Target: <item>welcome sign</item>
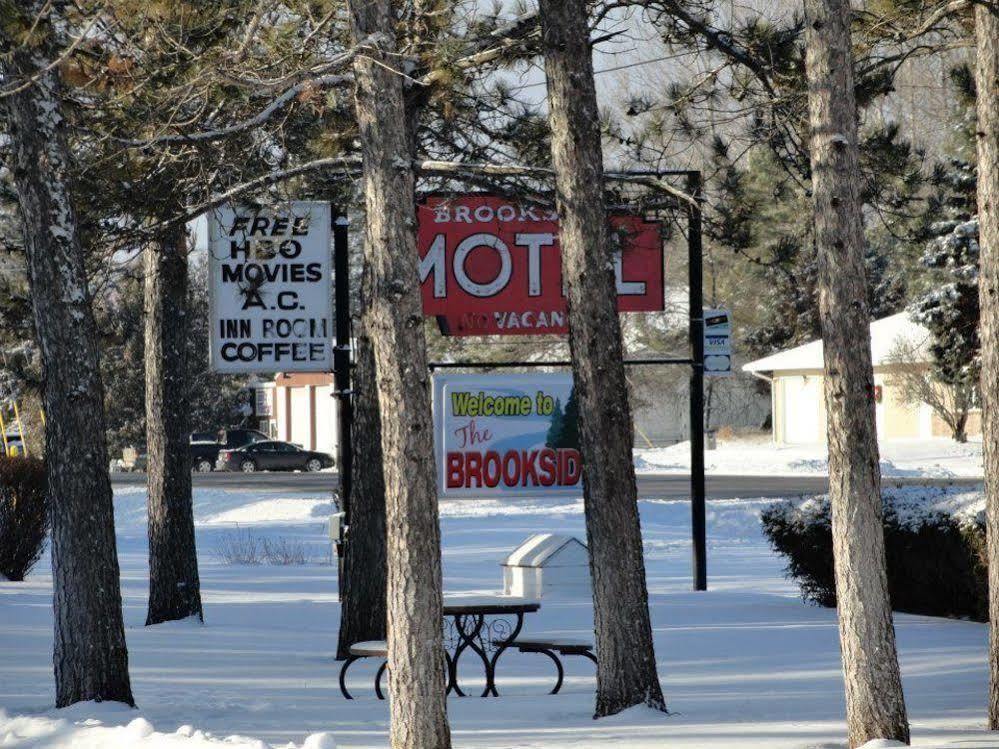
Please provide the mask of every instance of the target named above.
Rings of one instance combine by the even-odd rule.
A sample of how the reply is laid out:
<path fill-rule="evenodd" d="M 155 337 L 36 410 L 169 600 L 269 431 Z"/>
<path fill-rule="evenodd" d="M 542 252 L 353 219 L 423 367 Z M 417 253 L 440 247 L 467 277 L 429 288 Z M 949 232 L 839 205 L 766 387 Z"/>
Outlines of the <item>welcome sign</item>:
<path fill-rule="evenodd" d="M 497 374 L 486 375 L 440 374 L 434 376 L 434 405 L 435 443 L 439 493 L 442 498 L 495 496 L 499 495 L 542 496 L 557 494 L 579 495 L 582 490 L 582 464 L 579 450 L 578 409 L 570 374 Z"/>

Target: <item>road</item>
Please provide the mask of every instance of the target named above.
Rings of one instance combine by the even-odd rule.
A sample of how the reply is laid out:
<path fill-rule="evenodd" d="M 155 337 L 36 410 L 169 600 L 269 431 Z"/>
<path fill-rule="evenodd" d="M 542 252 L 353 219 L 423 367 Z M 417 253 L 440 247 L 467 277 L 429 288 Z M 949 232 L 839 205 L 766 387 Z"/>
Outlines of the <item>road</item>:
<path fill-rule="evenodd" d="M 194 487 L 213 487 L 225 489 L 268 490 L 287 492 L 317 492 L 330 491 L 338 485 L 339 474 L 331 473 L 225 473 L 193 474 Z M 707 476 L 706 491 L 709 498 L 720 499 L 740 497 L 774 497 L 825 492 L 828 488 L 827 477 L 789 476 Z M 637 474 L 639 496 L 645 498 L 689 498 L 689 476 L 676 474 Z M 943 486 L 953 484 L 973 486 L 981 483 L 981 479 L 935 479 L 889 478 L 884 481 L 885 486 L 901 484 Z M 145 473 L 114 473 L 111 482 L 116 486 L 144 485 L 146 481 Z"/>

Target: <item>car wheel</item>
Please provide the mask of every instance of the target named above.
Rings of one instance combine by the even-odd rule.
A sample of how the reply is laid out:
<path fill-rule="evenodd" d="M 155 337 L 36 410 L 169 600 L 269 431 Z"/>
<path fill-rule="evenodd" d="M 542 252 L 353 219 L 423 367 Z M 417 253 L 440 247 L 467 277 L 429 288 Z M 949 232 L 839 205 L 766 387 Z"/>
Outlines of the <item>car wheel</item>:
<path fill-rule="evenodd" d="M 306 464 L 306 470 L 310 472 L 316 472 L 322 470 L 322 461 L 316 458 L 314 458 L 309 460 Z"/>
<path fill-rule="evenodd" d="M 201 473 L 207 473 L 212 471 L 212 463 L 206 459 L 202 459 L 197 461 L 195 467 L 196 472 Z"/>
<path fill-rule="evenodd" d="M 251 473 L 256 471 L 256 467 L 255 463 L 251 460 L 246 460 L 241 463 L 240 468 L 242 472 L 247 473 Z"/>

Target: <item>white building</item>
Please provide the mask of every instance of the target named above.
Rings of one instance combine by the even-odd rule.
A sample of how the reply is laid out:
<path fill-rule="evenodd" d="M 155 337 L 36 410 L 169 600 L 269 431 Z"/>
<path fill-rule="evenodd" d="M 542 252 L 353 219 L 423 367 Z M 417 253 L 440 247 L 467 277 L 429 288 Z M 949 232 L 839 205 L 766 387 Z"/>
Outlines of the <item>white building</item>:
<path fill-rule="evenodd" d="M 910 319 L 906 312 L 872 322 L 870 326 L 872 359 L 874 375 L 877 430 L 880 438 L 885 439 L 945 437 L 950 435 L 948 428 L 927 403 L 909 403 L 902 396 L 901 389 L 890 375 L 901 367 L 927 368 L 931 360 L 929 352 L 930 331 Z M 745 364 L 742 369 L 771 383 L 773 437 L 776 443 L 795 444 L 825 442 L 826 420 L 823 384 L 823 343 L 818 340 Z M 980 414 L 971 412 L 966 429 L 969 435 L 980 434 Z M 900 343 L 913 355 L 903 364 L 898 363 L 897 354 Z"/>
<path fill-rule="evenodd" d="M 309 450 L 316 450 L 336 455 L 338 444 L 338 402 L 334 395 L 333 375 L 325 373 L 277 374 L 274 381 L 256 386 L 256 414 L 259 420 L 260 429 L 275 439 L 296 443 Z"/>

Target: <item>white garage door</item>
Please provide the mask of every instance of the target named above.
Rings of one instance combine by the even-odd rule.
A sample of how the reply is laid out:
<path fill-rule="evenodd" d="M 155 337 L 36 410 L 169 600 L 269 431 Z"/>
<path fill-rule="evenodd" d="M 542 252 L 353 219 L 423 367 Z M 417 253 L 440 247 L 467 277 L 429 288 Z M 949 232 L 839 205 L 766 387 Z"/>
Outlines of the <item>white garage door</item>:
<path fill-rule="evenodd" d="M 785 442 L 793 444 L 821 442 L 820 407 L 820 400 L 822 396 L 821 377 L 783 377 L 784 413 L 784 428 Z"/>

